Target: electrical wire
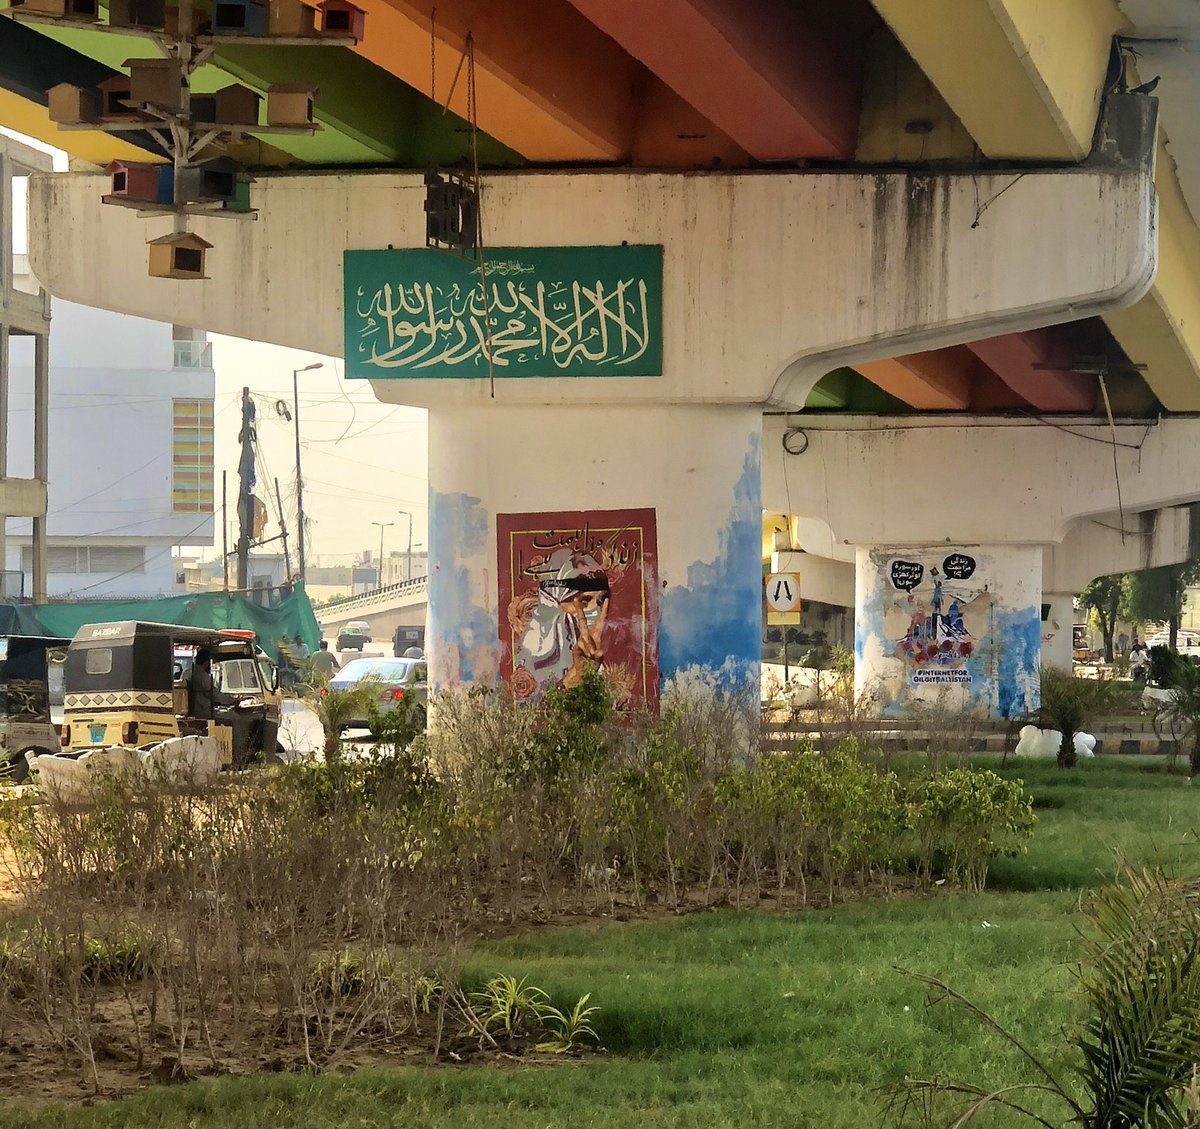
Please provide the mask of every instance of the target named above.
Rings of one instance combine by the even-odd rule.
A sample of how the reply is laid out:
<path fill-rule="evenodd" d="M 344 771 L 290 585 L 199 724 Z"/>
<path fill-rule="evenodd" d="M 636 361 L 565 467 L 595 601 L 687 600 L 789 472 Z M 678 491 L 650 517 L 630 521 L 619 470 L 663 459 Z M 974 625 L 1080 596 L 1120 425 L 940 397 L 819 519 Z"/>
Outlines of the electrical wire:
<path fill-rule="evenodd" d="M 175 548 L 185 542 L 181 539 L 157 553 L 143 559 L 140 565 L 132 567 L 105 579 L 83 587 L 69 590 L 65 595 L 74 596 L 111 583 L 122 577 L 139 571 L 143 571 L 146 565 L 169 553 Z M 208 516 L 183 536 L 186 537 L 197 532 L 212 515 Z"/>
<path fill-rule="evenodd" d="M 70 508 L 97 496 L 123 481 L 144 470 L 161 459 L 168 457 L 172 453 L 163 451 L 157 454 L 145 463 L 87 495 L 66 504 L 61 508 Z"/>

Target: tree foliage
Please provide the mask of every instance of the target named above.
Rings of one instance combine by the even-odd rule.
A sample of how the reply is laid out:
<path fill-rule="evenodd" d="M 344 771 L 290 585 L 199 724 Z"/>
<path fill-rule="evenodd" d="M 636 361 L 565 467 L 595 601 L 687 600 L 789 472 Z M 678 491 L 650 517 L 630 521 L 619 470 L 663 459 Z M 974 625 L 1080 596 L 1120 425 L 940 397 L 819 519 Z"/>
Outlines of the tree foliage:
<path fill-rule="evenodd" d="M 1118 618 L 1122 613 L 1128 614 L 1125 608 L 1125 574 L 1115 574 L 1096 578 L 1080 593 L 1080 603 L 1084 608 L 1094 612 L 1103 636 L 1106 662 L 1113 662 L 1113 639 Z"/>
<path fill-rule="evenodd" d="M 1200 582 L 1200 559 L 1193 559 L 1183 563 L 1142 570 L 1126 574 L 1125 583 L 1125 605 L 1131 618 L 1140 623 L 1168 623 L 1170 636 L 1169 645 L 1174 650 L 1181 615 L 1188 585 Z"/>

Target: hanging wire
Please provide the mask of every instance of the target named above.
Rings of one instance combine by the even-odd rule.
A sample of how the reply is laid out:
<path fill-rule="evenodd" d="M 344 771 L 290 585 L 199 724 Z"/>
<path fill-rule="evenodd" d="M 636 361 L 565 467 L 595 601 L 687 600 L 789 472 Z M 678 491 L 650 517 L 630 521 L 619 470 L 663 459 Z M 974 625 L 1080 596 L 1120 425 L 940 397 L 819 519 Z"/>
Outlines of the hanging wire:
<path fill-rule="evenodd" d="M 1119 520 L 1121 528 L 1121 542 L 1123 546 L 1126 542 L 1125 521 L 1117 449 L 1118 443 L 1113 415 L 1104 372 L 1101 371 L 1098 376 L 1109 425 L 1112 445 L 1112 454 L 1118 504 Z"/>
<path fill-rule="evenodd" d="M 483 231 L 483 196 L 478 153 L 478 115 L 476 74 L 473 33 L 468 33 L 466 44 L 466 53 L 468 60 L 468 121 L 470 129 L 470 143 L 473 185 L 476 203 L 476 246 L 479 259 L 481 284 L 485 318 L 485 351 L 488 367 L 490 398 L 495 399 L 495 378 L 493 354 L 491 306 L 487 283 L 487 262 Z"/>

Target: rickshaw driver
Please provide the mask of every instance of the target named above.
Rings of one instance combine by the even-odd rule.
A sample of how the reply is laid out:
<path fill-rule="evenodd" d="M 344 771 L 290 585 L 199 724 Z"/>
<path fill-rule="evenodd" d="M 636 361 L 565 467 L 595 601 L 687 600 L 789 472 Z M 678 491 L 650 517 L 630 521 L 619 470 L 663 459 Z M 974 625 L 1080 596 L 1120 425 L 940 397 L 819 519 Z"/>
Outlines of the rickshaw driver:
<path fill-rule="evenodd" d="M 211 672 L 211 651 L 202 646 L 196 653 L 190 679 L 189 695 L 191 716 L 199 720 L 220 720 L 233 728 L 234 749 L 244 747 L 249 738 L 250 720 L 234 708 L 240 700 L 216 688 Z M 217 707 L 227 707 L 220 711 L 219 719 Z"/>

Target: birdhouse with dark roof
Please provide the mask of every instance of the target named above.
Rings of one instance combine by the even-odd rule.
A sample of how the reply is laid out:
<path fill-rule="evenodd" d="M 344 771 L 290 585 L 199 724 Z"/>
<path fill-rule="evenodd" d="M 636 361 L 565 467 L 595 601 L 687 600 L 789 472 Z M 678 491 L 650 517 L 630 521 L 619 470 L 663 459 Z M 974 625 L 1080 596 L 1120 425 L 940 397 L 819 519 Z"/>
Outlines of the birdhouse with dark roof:
<path fill-rule="evenodd" d="M 366 11 L 347 0 L 323 0 L 317 7 L 319 34 L 335 37 L 351 37 L 360 43 L 363 38 L 366 16 Z"/>
<path fill-rule="evenodd" d="M 126 121 L 139 120 L 141 116 L 132 105 L 132 88 L 129 76 L 122 74 L 117 74 L 99 83 L 97 88 L 101 102 L 100 117 L 106 121 Z"/>
<path fill-rule="evenodd" d="M 318 87 L 306 84 L 278 83 L 267 87 L 267 124 L 273 126 L 311 126 L 314 122 L 314 103 L 318 93 Z"/>
<path fill-rule="evenodd" d="M 299 38 L 317 36 L 316 21 L 316 9 L 302 0 L 270 0 L 269 6 L 268 23 L 269 34 L 273 36 Z"/>
<path fill-rule="evenodd" d="M 153 29 L 162 29 L 165 24 L 165 0 L 109 0 L 109 25 L 113 27 L 123 27 Z"/>
<path fill-rule="evenodd" d="M 183 79 L 181 65 L 177 59 L 161 58 L 137 58 L 126 60 L 123 66 L 129 69 L 131 90 L 130 99 L 135 105 L 151 104 L 166 110 L 179 110 L 182 106 Z"/>
<path fill-rule="evenodd" d="M 111 177 L 111 186 L 109 196 L 125 200 L 156 202 L 158 197 L 161 166 L 145 163 L 113 160 L 104 169 Z"/>
<path fill-rule="evenodd" d="M 47 93 L 49 118 L 58 124 L 69 125 L 91 124 L 97 121 L 101 115 L 101 92 L 93 88 L 83 88 L 67 83 L 60 83 L 50 88 Z"/>
<path fill-rule="evenodd" d="M 186 166 L 179 173 L 179 203 L 218 203 L 230 204 L 236 202 L 239 168 L 230 158 L 219 157 Z"/>
<path fill-rule="evenodd" d="M 218 91 L 215 96 L 215 123 L 231 125 L 258 125 L 261 96 L 250 88 L 240 84 L 232 84 Z"/>
<path fill-rule="evenodd" d="M 149 276 L 181 280 L 201 280 L 205 278 L 206 253 L 213 245 L 193 233 L 174 233 L 148 241 L 149 253 Z"/>
<path fill-rule="evenodd" d="M 267 10 L 265 5 L 252 0 L 214 0 L 211 29 L 212 35 L 235 35 L 264 36 L 267 30 Z"/>
<path fill-rule="evenodd" d="M 63 18 L 66 12 L 66 5 L 65 0 L 10 0 L 10 8 L 15 11 L 56 18 Z"/>

